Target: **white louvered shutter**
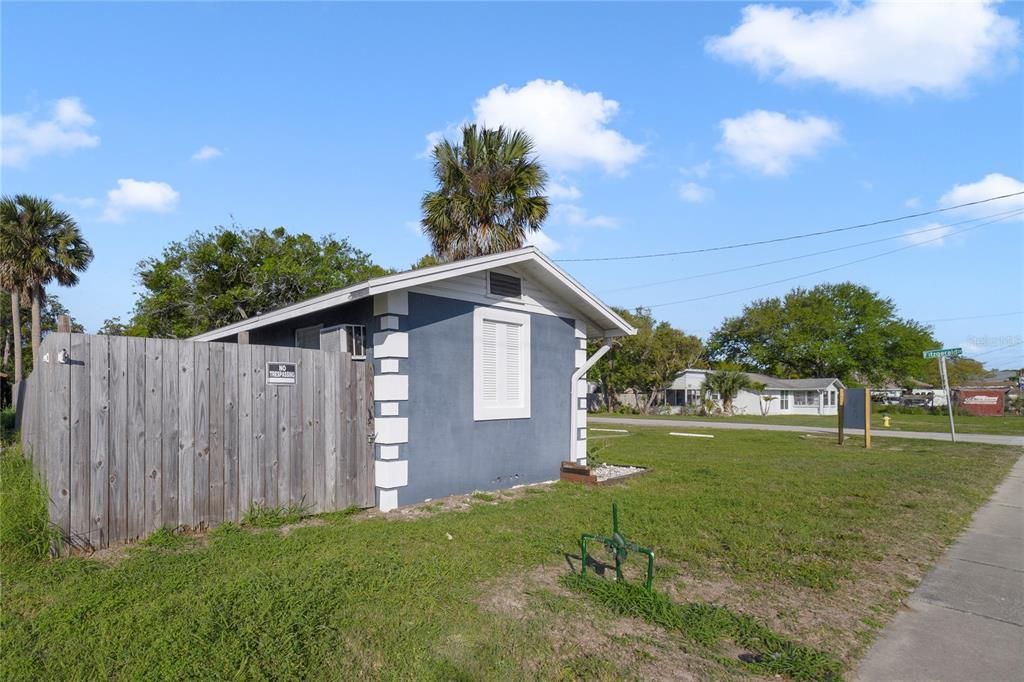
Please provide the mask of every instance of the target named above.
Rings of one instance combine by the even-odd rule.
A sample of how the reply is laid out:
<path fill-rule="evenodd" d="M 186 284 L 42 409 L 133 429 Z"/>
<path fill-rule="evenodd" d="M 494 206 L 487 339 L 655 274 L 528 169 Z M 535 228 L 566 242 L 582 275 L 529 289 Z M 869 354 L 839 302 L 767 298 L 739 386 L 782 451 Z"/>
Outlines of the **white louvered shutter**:
<path fill-rule="evenodd" d="M 518 407 L 522 402 L 522 339 L 521 326 L 516 324 L 503 323 L 504 331 L 504 346 L 502 359 L 504 367 L 504 383 L 501 398 L 504 407 Z"/>
<path fill-rule="evenodd" d="M 475 339 L 474 414 L 476 419 L 501 419 L 530 417 L 529 314 L 479 307 L 475 313 Z"/>
<path fill-rule="evenodd" d="M 498 406 L 498 382 L 499 352 L 498 347 L 499 323 L 493 320 L 483 319 L 481 338 L 482 370 L 481 380 L 482 384 L 482 399 L 487 406 Z"/>

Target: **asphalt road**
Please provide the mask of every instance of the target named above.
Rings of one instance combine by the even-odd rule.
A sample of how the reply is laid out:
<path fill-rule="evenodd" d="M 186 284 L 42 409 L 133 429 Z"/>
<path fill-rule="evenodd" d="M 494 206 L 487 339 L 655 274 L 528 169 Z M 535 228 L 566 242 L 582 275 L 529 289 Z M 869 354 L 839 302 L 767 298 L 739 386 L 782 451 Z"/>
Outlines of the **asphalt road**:
<path fill-rule="evenodd" d="M 642 419 L 627 417 L 606 417 L 588 416 L 588 424 L 615 424 L 642 427 L 669 427 L 677 429 L 708 429 L 786 431 L 790 432 L 835 434 L 837 429 L 826 427 L 770 424 L 742 423 L 720 421 L 694 421 L 678 419 Z M 957 434 L 958 442 L 1024 446 L 1024 436 L 985 434 Z M 930 432 L 886 431 L 874 429 L 871 438 L 894 438 L 948 441 L 951 436 L 947 433 Z M 862 436 L 864 431 L 856 429 L 847 429 L 846 433 L 851 436 Z"/>

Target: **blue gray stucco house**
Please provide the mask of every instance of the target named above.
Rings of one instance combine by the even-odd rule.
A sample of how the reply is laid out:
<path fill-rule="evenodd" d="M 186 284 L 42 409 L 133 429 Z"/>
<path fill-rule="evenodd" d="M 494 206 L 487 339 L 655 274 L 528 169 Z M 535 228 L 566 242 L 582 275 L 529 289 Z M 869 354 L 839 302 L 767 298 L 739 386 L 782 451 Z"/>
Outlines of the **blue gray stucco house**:
<path fill-rule="evenodd" d="M 377 504 L 383 511 L 419 501 L 479 490 L 488 490 L 557 479 L 561 460 L 586 461 L 586 370 L 609 349 L 613 338 L 635 333 L 635 329 L 534 247 L 525 248 L 377 278 L 199 335 L 194 340 L 342 349 L 373 364 L 375 431 L 374 473 Z M 587 339 L 603 339 L 599 351 L 587 357 Z"/>

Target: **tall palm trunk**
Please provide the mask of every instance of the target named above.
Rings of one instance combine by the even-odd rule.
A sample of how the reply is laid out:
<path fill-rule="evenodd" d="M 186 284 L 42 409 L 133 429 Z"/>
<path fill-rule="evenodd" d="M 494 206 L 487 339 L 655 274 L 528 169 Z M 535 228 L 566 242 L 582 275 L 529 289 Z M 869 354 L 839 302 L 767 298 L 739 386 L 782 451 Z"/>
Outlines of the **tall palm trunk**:
<path fill-rule="evenodd" d="M 20 292 L 11 291 L 12 322 L 14 342 L 14 348 L 13 352 L 14 362 L 14 385 L 18 384 L 22 379 L 23 366 L 22 357 L 22 348 L 21 309 Z M 12 393 L 12 401 L 16 398 Z"/>
<path fill-rule="evenodd" d="M 36 284 L 31 287 L 31 335 L 33 368 L 39 363 L 39 348 L 41 344 L 41 309 L 45 294 L 41 285 Z"/>

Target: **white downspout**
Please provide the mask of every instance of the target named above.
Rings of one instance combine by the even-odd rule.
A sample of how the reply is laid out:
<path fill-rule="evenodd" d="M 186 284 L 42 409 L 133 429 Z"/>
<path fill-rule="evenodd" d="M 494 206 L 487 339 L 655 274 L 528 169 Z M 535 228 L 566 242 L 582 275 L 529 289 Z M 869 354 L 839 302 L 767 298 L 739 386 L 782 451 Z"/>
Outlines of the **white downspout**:
<path fill-rule="evenodd" d="M 582 378 L 612 347 L 612 341 L 611 337 L 606 337 L 601 347 L 573 372 L 571 383 L 570 442 L 570 461 L 575 461 L 581 464 L 586 464 L 586 454 L 578 458 L 576 451 L 578 440 L 577 435 L 578 427 L 577 416 L 579 408 L 579 383 Z"/>

